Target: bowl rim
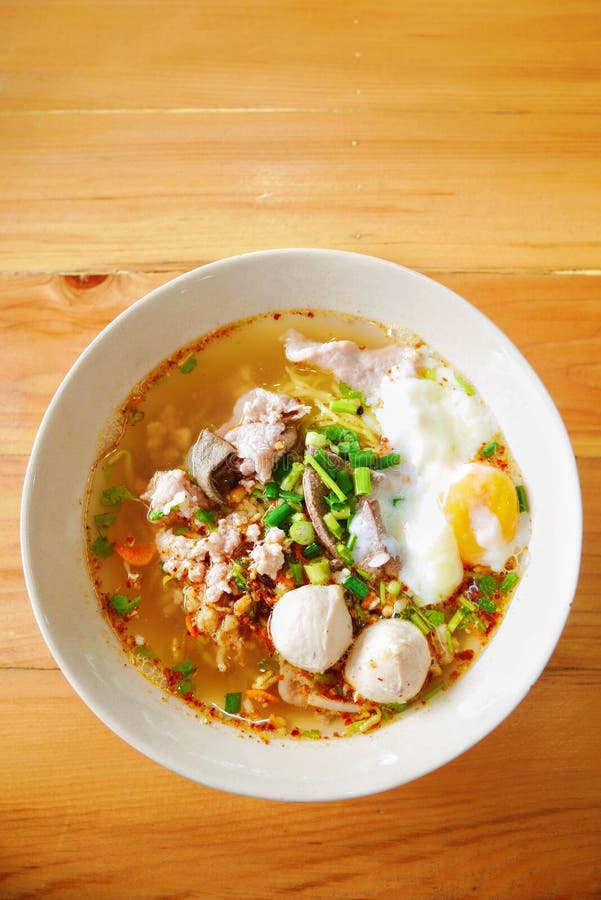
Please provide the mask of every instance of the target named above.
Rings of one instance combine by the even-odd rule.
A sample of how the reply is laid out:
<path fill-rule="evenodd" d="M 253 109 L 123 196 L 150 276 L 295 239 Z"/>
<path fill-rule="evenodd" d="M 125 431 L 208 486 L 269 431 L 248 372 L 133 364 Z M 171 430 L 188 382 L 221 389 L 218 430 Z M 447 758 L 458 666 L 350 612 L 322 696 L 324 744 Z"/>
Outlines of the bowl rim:
<path fill-rule="evenodd" d="M 360 796 L 393 788 L 437 769 L 482 740 L 510 714 L 524 698 L 545 667 L 562 633 L 577 589 L 582 549 L 582 502 L 577 466 L 567 429 L 546 387 L 529 362 L 495 323 L 475 306 L 435 279 L 394 262 L 370 255 L 324 248 L 278 248 L 243 253 L 206 263 L 168 280 L 133 302 L 102 329 L 79 355 L 62 380 L 42 418 L 35 437 L 25 475 L 22 496 L 20 526 L 21 553 L 26 585 L 35 619 L 49 650 L 70 685 L 97 717 L 131 746 L 172 771 L 211 787 L 253 797 L 282 800 L 334 800 Z M 32 510 L 36 494 L 36 471 L 39 459 L 43 453 L 47 430 L 62 402 L 65 394 L 86 362 L 113 333 L 138 314 L 141 308 L 160 297 L 167 290 L 172 290 L 202 277 L 210 277 L 239 262 L 280 258 L 307 257 L 331 257 L 392 268 L 445 294 L 486 324 L 508 350 L 512 361 L 520 366 L 531 382 L 563 445 L 562 460 L 567 468 L 566 475 L 574 490 L 569 573 L 563 605 L 553 620 L 554 628 L 546 650 L 528 670 L 528 677 L 500 716 L 494 717 L 494 723 L 474 732 L 472 739 L 463 743 L 461 750 L 440 754 L 435 763 L 423 765 L 418 773 L 404 779 L 394 776 L 375 779 L 373 790 L 362 787 L 341 792 L 339 787 L 328 792 L 322 785 L 317 793 L 299 782 L 282 795 L 281 784 L 272 792 L 264 785 L 240 778 L 233 787 L 226 781 L 192 774 L 185 766 L 175 765 L 145 741 L 136 740 L 111 709 L 100 706 L 83 686 L 69 658 L 61 650 L 44 613 L 44 603 L 36 577 L 35 561 L 32 557 L 31 534 Z M 304 742 L 310 754 L 315 754 L 314 742 Z M 370 735 L 363 735 L 360 739 L 370 741 Z"/>

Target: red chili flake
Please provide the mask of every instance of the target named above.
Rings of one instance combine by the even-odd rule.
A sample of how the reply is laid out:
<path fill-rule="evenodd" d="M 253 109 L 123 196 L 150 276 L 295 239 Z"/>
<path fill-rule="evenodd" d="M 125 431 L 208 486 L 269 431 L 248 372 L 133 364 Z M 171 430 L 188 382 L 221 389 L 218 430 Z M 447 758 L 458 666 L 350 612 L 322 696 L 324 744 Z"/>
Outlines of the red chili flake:
<path fill-rule="evenodd" d="M 474 651 L 471 649 L 467 649 L 463 651 L 459 651 L 454 654 L 455 659 L 461 660 L 465 661 L 473 659 L 474 655 Z"/>

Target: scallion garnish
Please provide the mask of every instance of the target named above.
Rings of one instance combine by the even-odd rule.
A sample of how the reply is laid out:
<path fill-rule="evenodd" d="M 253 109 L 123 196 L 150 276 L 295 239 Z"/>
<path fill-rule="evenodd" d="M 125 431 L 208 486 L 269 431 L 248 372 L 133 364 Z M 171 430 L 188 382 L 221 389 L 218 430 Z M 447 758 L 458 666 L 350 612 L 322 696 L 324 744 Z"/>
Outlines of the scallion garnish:
<path fill-rule="evenodd" d="M 323 448 L 328 442 L 327 436 L 319 432 L 313 431 L 307 431 L 305 438 L 305 442 L 306 446 L 317 447 Z"/>
<path fill-rule="evenodd" d="M 522 513 L 527 512 L 529 509 L 528 499 L 524 485 L 519 485 L 515 487 L 518 499 L 518 504 L 519 512 Z"/>
<path fill-rule="evenodd" d="M 149 520 L 153 522 L 158 521 L 163 518 L 165 514 L 160 510 L 152 510 L 148 516 Z"/>
<path fill-rule="evenodd" d="M 452 633 L 459 628 L 463 621 L 466 616 L 466 611 L 460 608 L 453 615 L 449 621 L 447 625 L 448 630 Z"/>
<path fill-rule="evenodd" d="M 497 441 L 493 441 L 484 446 L 480 452 L 480 455 L 483 457 L 488 458 L 495 455 L 500 446 Z"/>
<path fill-rule="evenodd" d="M 346 496 L 344 492 L 333 478 L 328 473 L 314 456 L 308 455 L 305 458 L 306 463 L 312 467 L 320 477 L 324 484 L 332 490 L 341 501 L 346 501 Z M 316 455 L 320 452 L 318 448 Z"/>
<path fill-rule="evenodd" d="M 304 565 L 304 570 L 310 582 L 315 585 L 320 585 L 327 584 L 331 578 L 331 574 L 329 560 L 324 557 L 322 557 Z"/>
<path fill-rule="evenodd" d="M 313 542 L 304 548 L 302 552 L 304 557 L 308 559 L 312 559 L 318 556 L 322 553 L 323 548 L 317 542 Z"/>
<path fill-rule="evenodd" d="M 359 399 L 342 398 L 344 399 L 334 399 L 329 402 L 329 409 L 333 412 L 354 415 L 362 414 L 363 407 Z"/>
<path fill-rule="evenodd" d="M 293 501 L 298 503 L 303 501 L 303 495 L 294 491 L 290 490 L 285 490 L 279 489 L 279 497 L 282 499 Z"/>
<path fill-rule="evenodd" d="M 354 561 L 353 557 L 351 552 L 345 544 L 339 541 L 336 546 L 339 557 L 349 566 L 353 565 Z"/>
<path fill-rule="evenodd" d="M 235 560 L 232 565 L 228 576 L 233 580 L 237 587 L 241 591 L 246 591 L 248 588 L 248 583 L 243 564 L 240 560 Z"/>
<path fill-rule="evenodd" d="M 224 709 L 227 714 L 236 715 L 240 713 L 242 700 L 242 692 L 230 692 L 225 694 Z"/>
<path fill-rule="evenodd" d="M 331 511 L 323 515 L 323 520 L 327 527 L 330 532 L 338 538 L 341 538 L 343 533 L 342 528 L 339 522 L 336 518 Z"/>
<path fill-rule="evenodd" d="M 362 403 L 366 402 L 361 391 L 352 388 L 351 386 L 344 382 L 340 382 L 338 386 L 339 390 L 341 394 L 344 398 L 355 399 L 359 400 Z"/>
<path fill-rule="evenodd" d="M 271 501 L 279 498 L 280 487 L 277 482 L 271 481 L 266 484 L 264 490 L 264 494 L 265 498 Z"/>
<path fill-rule="evenodd" d="M 308 729 L 300 732 L 300 737 L 306 739 L 317 740 L 321 738 L 321 731 L 317 729 Z"/>
<path fill-rule="evenodd" d="M 519 577 L 517 573 L 513 572 L 509 572 L 504 578 L 501 584 L 499 589 L 502 594 L 505 594 L 512 590 L 519 581 Z"/>
<path fill-rule="evenodd" d="M 496 604 L 486 597 L 483 596 L 478 599 L 477 604 L 480 608 L 489 613 L 493 613 L 496 612 Z"/>
<path fill-rule="evenodd" d="M 181 373 L 185 375 L 191 373 L 197 365 L 197 360 L 192 354 L 184 362 L 180 367 Z"/>
<path fill-rule="evenodd" d="M 99 535 L 91 545 L 91 549 L 94 554 L 100 558 L 106 558 L 112 555 L 114 551 L 114 544 L 107 539 L 105 535 Z"/>
<path fill-rule="evenodd" d="M 432 688 L 422 696 L 422 700 L 427 701 L 431 699 L 444 689 L 444 682 L 440 682 Z"/>
<path fill-rule="evenodd" d="M 362 600 L 366 598 L 370 592 L 370 587 L 358 577 L 354 575 L 350 575 L 343 583 L 344 587 L 352 594 Z"/>
<path fill-rule="evenodd" d="M 216 522 L 216 516 L 215 511 L 199 509 L 194 512 L 194 518 L 199 522 L 205 525 L 210 531 L 214 531 L 217 529 Z"/>
<path fill-rule="evenodd" d="M 313 543 L 315 539 L 315 533 L 314 528 L 311 522 L 307 520 L 292 521 L 288 534 L 291 540 L 306 548 Z"/>
<path fill-rule="evenodd" d="M 345 494 L 350 494 L 353 489 L 353 481 L 351 476 L 349 472 L 345 469 L 340 469 L 336 475 L 336 481 Z"/>
<path fill-rule="evenodd" d="M 272 527 L 279 527 L 291 518 L 294 511 L 292 507 L 285 501 L 279 505 L 271 508 L 265 515 L 264 520 L 267 526 Z"/>
<path fill-rule="evenodd" d="M 457 382 L 464 392 L 469 396 L 472 396 L 476 393 L 475 388 L 471 382 L 470 382 L 461 375 L 455 372 L 455 377 Z"/>
<path fill-rule="evenodd" d="M 409 618 L 412 623 L 425 635 L 426 635 L 432 630 L 430 624 L 425 622 L 416 610 L 414 610 L 409 613 Z"/>
<path fill-rule="evenodd" d="M 122 594 L 114 594 L 109 598 L 109 603 L 113 610 L 122 618 L 124 618 L 130 614 L 137 607 L 141 600 L 139 596 L 135 598 L 131 599 Z"/>
<path fill-rule="evenodd" d="M 132 495 L 130 491 L 125 486 L 119 485 L 104 489 L 101 496 L 101 503 L 106 506 L 117 506 L 126 500 L 131 499 Z"/>
<path fill-rule="evenodd" d="M 401 496 L 392 499 L 392 503 L 393 507 L 395 507 L 402 503 L 405 499 L 405 497 Z"/>
<path fill-rule="evenodd" d="M 293 462 L 288 472 L 283 476 L 280 482 L 280 487 L 282 491 L 292 491 L 295 487 L 298 480 L 304 470 L 304 465 L 299 462 Z"/>
<path fill-rule="evenodd" d="M 498 584 L 495 578 L 490 575 L 485 575 L 477 580 L 477 586 L 480 593 L 489 598 L 494 595 L 498 588 Z"/>
<path fill-rule="evenodd" d="M 353 469 L 354 487 L 355 496 L 369 495 L 371 491 L 371 473 L 369 467 L 357 467 Z"/>
<path fill-rule="evenodd" d="M 304 580 L 303 577 L 303 568 L 301 563 L 297 561 L 290 561 L 289 565 L 288 567 L 293 578 L 294 582 L 297 587 L 302 585 Z"/>
<path fill-rule="evenodd" d="M 171 667 L 173 671 L 186 678 L 192 675 L 196 671 L 196 667 L 190 659 L 185 659 L 182 663 Z"/>

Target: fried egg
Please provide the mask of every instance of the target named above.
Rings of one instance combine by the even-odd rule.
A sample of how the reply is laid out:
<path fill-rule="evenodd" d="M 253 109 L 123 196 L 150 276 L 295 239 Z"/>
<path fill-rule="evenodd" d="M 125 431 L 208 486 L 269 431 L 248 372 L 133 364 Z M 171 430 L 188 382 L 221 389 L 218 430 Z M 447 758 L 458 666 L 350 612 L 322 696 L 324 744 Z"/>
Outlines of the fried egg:
<path fill-rule="evenodd" d="M 473 462 L 479 449 L 498 433 L 498 427 L 490 412 L 475 393 L 467 392 L 451 377 L 437 381 L 416 377 L 404 377 L 394 370 L 382 379 L 379 405 L 375 411 L 383 436 L 403 458 L 400 466 L 379 475 L 374 494 L 380 503 L 384 525 L 399 546 L 402 580 L 415 595 L 417 603 L 436 604 L 448 599 L 460 585 L 464 575 L 464 566 L 482 565 L 501 572 L 510 555 L 518 551 L 524 540 L 524 529 L 521 525 L 515 486 L 509 475 L 489 462 Z"/>

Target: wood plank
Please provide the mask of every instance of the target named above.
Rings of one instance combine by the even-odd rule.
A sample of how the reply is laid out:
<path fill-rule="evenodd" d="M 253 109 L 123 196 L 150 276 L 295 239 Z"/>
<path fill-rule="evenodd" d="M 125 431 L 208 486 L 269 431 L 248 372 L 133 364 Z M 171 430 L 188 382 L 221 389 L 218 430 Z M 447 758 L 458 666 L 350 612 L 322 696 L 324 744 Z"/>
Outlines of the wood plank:
<path fill-rule="evenodd" d="M 259 897 L 269 884 L 269 896 L 338 897 L 438 896 L 463 897 L 467 890 L 478 896 L 594 896 L 601 879 L 597 834 L 601 780 L 598 767 L 599 717 L 591 716 L 591 699 L 600 688 L 599 672 L 546 672 L 515 713 L 481 743 L 444 768 L 410 784 L 381 795 L 331 804 L 280 804 L 221 794 L 191 783 L 146 760 L 112 734 L 75 698 L 58 672 L 0 672 L 0 709 L 12 735 L 3 753 L 0 800 L 0 848 L 11 846 L 10 856 L 0 849 L 3 896 L 79 897 L 83 887 L 94 898 L 120 895 L 125 884 L 130 897 Z"/>
<path fill-rule="evenodd" d="M 407 114 L 401 107 L 383 112 L 215 114 L 202 113 L 167 117 L 157 112 L 134 115 L 3 117 L 0 151 L 0 273 L 188 269 L 206 260 L 267 247 L 322 245 L 391 257 L 409 266 L 440 270 L 522 270 L 599 269 L 598 202 L 590 186 L 600 180 L 600 117 L 566 112 L 561 118 L 545 113 L 490 116 L 477 112 L 460 116 L 453 112 Z"/>
<path fill-rule="evenodd" d="M 248 4 L 239 0 L 224 0 L 199 3 L 181 0 L 165 5 L 137 0 L 37 3 L 3 1 L 0 5 L 4 37 L 2 72 L 5 89 L 0 100 L 4 110 L 60 110 L 233 108 L 306 109 L 390 108 L 461 112 L 492 110 L 496 112 L 546 110 L 556 113 L 592 111 L 598 95 L 601 37 L 597 4 L 592 0 L 572 0 L 569 5 L 551 4 L 538 0 L 474 3 L 469 0 L 432 0 L 427 5 L 361 0 L 350 5 L 312 0 L 274 5 L 268 0 Z"/>

